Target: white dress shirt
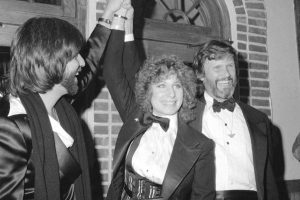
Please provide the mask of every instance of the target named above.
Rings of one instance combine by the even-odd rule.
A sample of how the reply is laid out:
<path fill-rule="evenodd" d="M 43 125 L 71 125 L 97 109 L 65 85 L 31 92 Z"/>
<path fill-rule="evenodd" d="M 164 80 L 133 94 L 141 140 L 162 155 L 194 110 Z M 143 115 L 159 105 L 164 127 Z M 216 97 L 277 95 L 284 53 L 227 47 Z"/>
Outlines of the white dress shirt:
<path fill-rule="evenodd" d="M 162 184 L 167 168 L 171 155 L 177 134 L 178 125 L 177 118 L 177 114 L 172 116 L 168 117 L 170 119 L 169 128 L 166 133 L 158 123 L 153 123 L 151 127 L 145 132 L 140 141 L 139 145 L 133 155 L 132 160 L 132 166 L 135 171 L 140 175 L 158 184 Z"/>
<path fill-rule="evenodd" d="M 206 103 L 203 115 L 202 126 L 202 131 L 207 137 L 212 139 L 215 143 L 215 153 L 216 175 L 216 191 L 229 190 L 256 190 L 256 186 L 253 161 L 253 157 L 250 134 L 244 117 L 241 109 L 237 103 L 233 112 L 223 109 L 219 112 L 214 112 L 212 108 L 213 98 L 205 92 L 204 96 Z"/>
<path fill-rule="evenodd" d="M 71 147 L 73 145 L 74 141 L 74 140 L 62 127 L 58 121 L 57 121 L 49 115 L 48 115 L 52 129 L 55 133 L 56 132 L 59 137 L 67 148 Z M 9 95 L 10 109 L 8 116 L 10 116 L 20 114 L 26 114 L 26 111 L 20 99 L 11 95 Z"/>

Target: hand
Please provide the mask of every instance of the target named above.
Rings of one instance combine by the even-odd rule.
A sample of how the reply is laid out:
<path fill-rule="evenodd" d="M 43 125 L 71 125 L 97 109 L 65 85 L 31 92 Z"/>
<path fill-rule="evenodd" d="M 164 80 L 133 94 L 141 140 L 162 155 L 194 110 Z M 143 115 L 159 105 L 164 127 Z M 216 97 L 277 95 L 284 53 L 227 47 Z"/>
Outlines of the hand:
<path fill-rule="evenodd" d="M 127 4 L 125 5 L 127 10 L 126 15 L 125 15 L 128 20 L 133 20 L 134 12 L 134 11 L 133 7 L 129 4 L 130 5 Z M 123 8 L 123 4 L 124 4 L 123 2 L 122 6 Z"/>
<path fill-rule="evenodd" d="M 125 30 L 125 33 L 128 34 L 134 32 L 132 31 L 133 29 L 133 9 L 131 5 L 131 0 L 124 0 L 121 5 L 120 9 L 117 10 L 114 14 L 115 16 L 112 21 L 111 29 L 121 30 Z M 131 17 L 130 18 L 130 20 L 128 20 L 127 16 Z M 130 9 L 130 11 L 127 15 L 127 13 Z"/>
<path fill-rule="evenodd" d="M 121 6 L 127 9 L 128 9 L 128 6 L 131 6 L 131 0 L 123 0 L 123 2 Z"/>
<path fill-rule="evenodd" d="M 124 0 L 121 5 L 120 9 L 115 12 L 115 14 L 122 16 L 124 16 L 125 18 L 127 11 L 128 13 L 128 9 L 132 8 L 131 5 L 131 0 Z"/>
<path fill-rule="evenodd" d="M 107 5 L 102 16 L 104 18 L 109 19 L 111 20 L 114 13 L 118 11 L 120 8 L 121 10 L 121 6 L 124 0 L 109 0 Z"/>

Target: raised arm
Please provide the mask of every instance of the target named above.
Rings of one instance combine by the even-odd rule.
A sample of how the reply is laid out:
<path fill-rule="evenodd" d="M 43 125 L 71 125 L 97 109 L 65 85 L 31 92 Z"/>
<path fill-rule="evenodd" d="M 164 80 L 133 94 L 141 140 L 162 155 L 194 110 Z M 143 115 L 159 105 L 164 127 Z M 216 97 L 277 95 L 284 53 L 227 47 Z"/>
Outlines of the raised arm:
<path fill-rule="evenodd" d="M 132 89 L 134 90 L 135 80 L 135 75 L 138 71 L 140 67 L 142 64 L 142 60 L 138 51 L 136 44 L 134 40 L 133 27 L 133 17 L 134 11 L 132 7 L 130 6 L 127 11 L 126 16 L 127 20 L 125 22 L 125 44 L 123 54 L 123 64 L 126 77 Z"/>
<path fill-rule="evenodd" d="M 97 24 L 86 44 L 82 49 L 80 53 L 85 60 L 86 65 L 85 66 L 80 73 L 78 77 L 80 89 L 80 91 L 83 91 L 88 85 L 92 79 L 97 73 L 99 70 L 101 66 L 100 62 L 110 34 L 110 29 L 106 28 L 106 27 L 99 24 Z"/>
<path fill-rule="evenodd" d="M 80 91 L 83 91 L 91 81 L 93 77 L 97 74 L 101 67 L 101 61 L 103 53 L 106 47 L 107 42 L 111 31 L 110 28 L 110 24 L 112 20 L 114 13 L 121 8 L 121 3 L 122 5 L 123 0 L 109 0 L 107 5 L 101 18 L 99 18 L 98 22 L 95 28 L 87 41 L 86 45 L 81 49 L 80 53 L 85 60 L 86 66 L 83 68 L 78 77 L 80 89 Z"/>
<path fill-rule="evenodd" d="M 125 33 L 124 28 L 125 20 L 124 18 L 126 14 L 126 9 L 117 12 L 114 18 L 112 24 L 112 33 L 110 37 L 104 58 L 104 64 L 103 75 L 107 86 L 109 90 L 118 111 L 123 121 L 127 118 L 128 115 L 134 107 L 136 107 L 134 92 L 127 75 L 124 70 L 123 63 L 123 57 L 124 45 Z"/>

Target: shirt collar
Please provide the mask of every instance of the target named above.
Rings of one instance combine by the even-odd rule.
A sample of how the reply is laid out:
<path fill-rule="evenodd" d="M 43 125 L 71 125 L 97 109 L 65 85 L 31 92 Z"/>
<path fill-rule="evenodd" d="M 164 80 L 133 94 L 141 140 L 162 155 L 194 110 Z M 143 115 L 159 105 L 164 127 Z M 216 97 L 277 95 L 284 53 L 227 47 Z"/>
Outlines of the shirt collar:
<path fill-rule="evenodd" d="M 206 105 L 211 106 L 213 105 L 213 99 L 214 101 L 213 97 L 211 97 L 205 90 L 204 95 L 204 96 L 206 103 Z"/>
<path fill-rule="evenodd" d="M 16 115 L 21 114 L 26 114 L 26 111 L 22 103 L 21 102 L 20 98 L 16 97 L 15 97 L 10 94 L 9 97 L 10 108 L 8 116 Z"/>
<path fill-rule="evenodd" d="M 173 131 L 177 133 L 178 125 L 178 114 L 175 114 L 167 117 L 170 119 L 169 127 L 168 131 L 171 130 L 169 131 Z"/>

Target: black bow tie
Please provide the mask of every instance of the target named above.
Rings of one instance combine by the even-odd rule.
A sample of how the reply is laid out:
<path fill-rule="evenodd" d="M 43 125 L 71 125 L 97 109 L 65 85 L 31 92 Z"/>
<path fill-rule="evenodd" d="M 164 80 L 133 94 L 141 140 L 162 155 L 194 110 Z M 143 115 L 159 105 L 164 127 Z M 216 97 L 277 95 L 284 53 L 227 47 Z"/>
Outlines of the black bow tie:
<path fill-rule="evenodd" d="M 145 125 L 149 125 L 149 126 L 153 124 L 151 123 L 159 123 L 162 129 L 166 132 L 168 130 L 169 126 L 169 119 L 167 118 L 160 117 L 156 116 L 151 113 L 145 113 L 143 117 L 143 119 L 142 123 Z"/>
<path fill-rule="evenodd" d="M 235 102 L 234 98 L 229 98 L 231 99 L 228 99 L 223 102 L 218 102 L 218 101 L 214 99 L 213 105 L 212 108 L 213 106 L 213 111 L 216 112 L 220 112 L 222 108 L 223 109 L 226 109 L 230 111 L 230 112 L 234 112 L 233 111 L 235 107 Z"/>

